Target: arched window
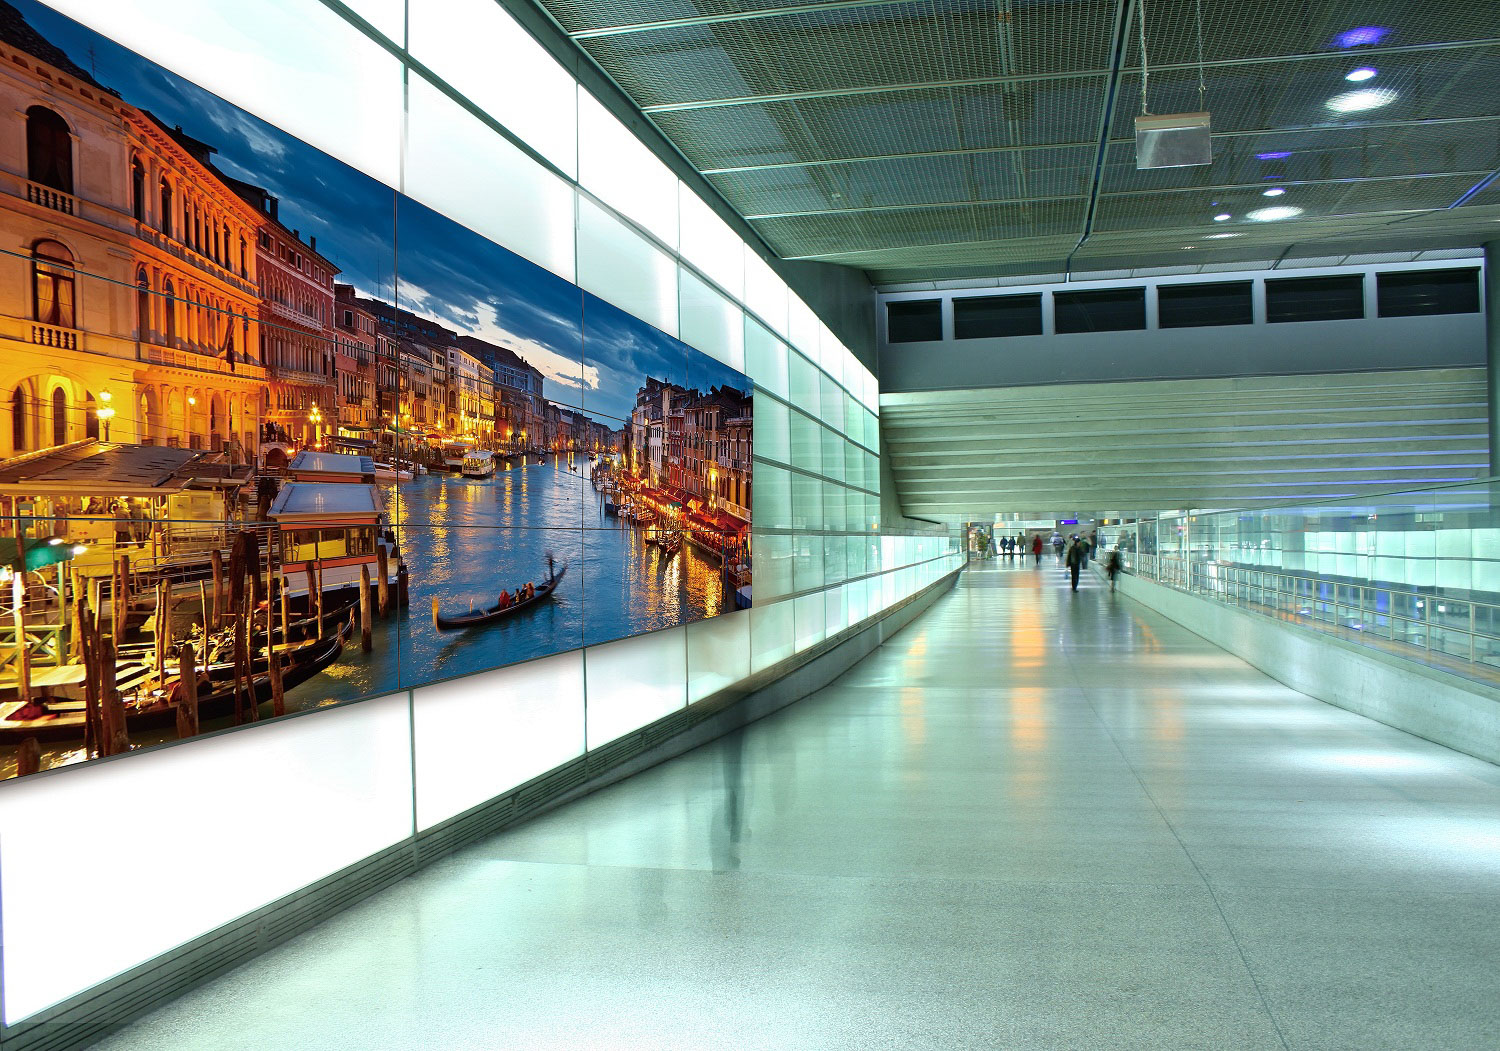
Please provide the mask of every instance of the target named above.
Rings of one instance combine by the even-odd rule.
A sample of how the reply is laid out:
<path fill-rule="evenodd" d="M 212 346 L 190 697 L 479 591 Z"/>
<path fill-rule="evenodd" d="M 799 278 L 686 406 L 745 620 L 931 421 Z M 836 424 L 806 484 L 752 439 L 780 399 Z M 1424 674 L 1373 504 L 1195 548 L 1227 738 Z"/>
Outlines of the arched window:
<path fill-rule="evenodd" d="M 132 171 L 131 196 L 133 217 L 139 222 L 143 222 L 145 218 L 145 196 L 146 188 L 144 168 L 139 159 L 133 157 L 131 165 Z"/>
<path fill-rule="evenodd" d="M 173 192 L 169 182 L 164 177 L 160 184 L 160 193 L 161 205 L 160 224 L 161 232 L 169 237 L 173 237 Z"/>
<path fill-rule="evenodd" d="M 203 250 L 203 229 L 201 212 L 195 204 L 193 211 L 193 241 L 195 249 L 202 253 Z"/>
<path fill-rule="evenodd" d="M 73 257 L 66 247 L 54 241 L 38 241 L 33 250 L 33 303 L 36 320 L 45 324 L 68 328 L 74 328 L 76 319 L 74 292 L 75 282 Z"/>
<path fill-rule="evenodd" d="M 54 389 L 52 396 L 52 445 L 57 446 L 65 444 L 67 440 L 67 398 L 64 389 L 60 387 Z"/>
<path fill-rule="evenodd" d="M 176 303 L 173 282 L 169 278 L 164 285 L 164 308 L 165 312 L 164 331 L 166 345 L 175 347 L 177 342 Z"/>
<path fill-rule="evenodd" d="M 220 256 L 220 263 L 228 268 L 231 262 L 230 258 L 231 246 L 231 232 L 228 224 L 222 225 L 222 253 Z"/>
<path fill-rule="evenodd" d="M 248 278 L 247 253 L 247 245 L 245 240 L 242 236 L 239 241 L 239 271 L 242 278 Z"/>
<path fill-rule="evenodd" d="M 42 106 L 32 106 L 27 111 L 27 135 L 28 177 L 31 181 L 68 194 L 73 194 L 73 170 L 72 141 L 68 126 L 61 116 L 52 110 Z"/>
<path fill-rule="evenodd" d="M 100 423 L 97 413 L 97 404 L 93 395 L 89 393 L 85 408 L 85 437 L 97 440 L 100 436 Z"/>
<path fill-rule="evenodd" d="M 17 387 L 13 393 L 11 400 L 11 408 L 12 448 L 14 452 L 20 452 L 25 450 L 27 445 L 27 424 L 26 420 L 27 404 L 25 393 L 21 387 Z"/>
<path fill-rule="evenodd" d="M 149 278 L 144 267 L 138 269 L 137 278 L 137 294 L 138 338 L 142 341 L 149 341 L 151 332 L 150 316 L 151 310 L 151 297 L 149 285 Z"/>

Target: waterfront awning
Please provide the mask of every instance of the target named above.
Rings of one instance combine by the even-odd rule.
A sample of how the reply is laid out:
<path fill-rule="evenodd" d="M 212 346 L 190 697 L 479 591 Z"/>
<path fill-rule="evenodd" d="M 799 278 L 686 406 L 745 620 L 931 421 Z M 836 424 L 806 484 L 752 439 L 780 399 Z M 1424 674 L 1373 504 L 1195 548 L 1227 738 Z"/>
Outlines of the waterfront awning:
<path fill-rule="evenodd" d="M 348 523 L 376 522 L 384 506 L 376 486 L 365 484 L 291 482 L 283 486 L 269 512 L 269 517 L 284 526 L 305 527 L 320 522 L 332 525 Z"/>
<path fill-rule="evenodd" d="M 212 475 L 209 465 L 219 454 L 198 450 L 87 440 L 0 461 L 0 495 L 43 496 L 162 497 L 186 488 L 196 475 Z"/>
<path fill-rule="evenodd" d="M 373 482 L 375 469 L 373 457 L 363 455 L 319 452 L 310 450 L 299 451 L 287 469 L 300 482 Z"/>

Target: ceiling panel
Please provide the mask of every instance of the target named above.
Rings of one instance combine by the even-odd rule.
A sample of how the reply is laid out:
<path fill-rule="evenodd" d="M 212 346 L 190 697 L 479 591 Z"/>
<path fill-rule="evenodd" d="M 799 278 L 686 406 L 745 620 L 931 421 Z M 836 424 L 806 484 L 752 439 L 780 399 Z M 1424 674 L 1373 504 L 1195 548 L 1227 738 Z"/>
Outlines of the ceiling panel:
<path fill-rule="evenodd" d="M 1404 250 L 1425 236 L 1435 245 L 1474 245 L 1491 238 L 1500 189 L 1484 182 L 1500 170 L 1500 26 L 1493 3 L 1371 0 L 983 0 L 822 0 L 813 4 L 767 0 L 541 0 L 559 22 L 781 255 L 864 267 L 878 283 L 1011 275 L 1029 262 L 1036 274 L 1135 257 L 1161 267 L 1188 251 L 1202 264 L 1360 250 Z M 1212 165 L 1142 172 L 1136 170 L 1132 123 L 1141 110 L 1141 13 L 1144 5 L 1149 109 L 1163 114 L 1207 107 L 1214 117 Z M 1284 222 L 1256 223 L 1247 213 L 1277 203 L 1303 211 Z M 1352 92 L 1380 92 L 1369 109 L 1338 109 L 1329 101 Z M 1362 83 L 1344 79 L 1360 66 L 1377 71 Z M 1260 195 L 1274 185 L 1287 191 L 1275 201 Z"/>

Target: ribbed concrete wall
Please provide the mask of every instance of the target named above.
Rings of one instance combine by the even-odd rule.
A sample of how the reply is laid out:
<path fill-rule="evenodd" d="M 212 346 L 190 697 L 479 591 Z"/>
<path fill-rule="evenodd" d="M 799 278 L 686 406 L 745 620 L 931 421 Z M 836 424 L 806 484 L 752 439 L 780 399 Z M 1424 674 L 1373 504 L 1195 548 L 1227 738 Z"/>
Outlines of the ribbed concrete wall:
<path fill-rule="evenodd" d="M 1483 368 L 1458 368 L 1249 378 L 1098 383 L 882 394 L 882 433 L 902 506 L 908 515 L 953 520 L 985 519 L 996 512 L 1069 510 L 1120 511 L 1261 506 L 1441 484 L 1479 476 L 1487 471 L 1486 384 Z"/>

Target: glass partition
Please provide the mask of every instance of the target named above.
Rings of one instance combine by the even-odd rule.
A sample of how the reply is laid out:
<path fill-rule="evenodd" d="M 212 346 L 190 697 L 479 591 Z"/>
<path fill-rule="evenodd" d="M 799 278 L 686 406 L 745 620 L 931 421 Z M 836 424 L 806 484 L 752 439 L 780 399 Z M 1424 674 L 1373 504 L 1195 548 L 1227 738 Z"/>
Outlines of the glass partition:
<path fill-rule="evenodd" d="M 1500 681 L 1500 505 L 1497 479 L 1345 500 L 1253 510 L 1170 512 L 1119 527 L 1107 542 L 1120 544 L 1126 569 L 1169 586 L 1488 682 Z"/>

